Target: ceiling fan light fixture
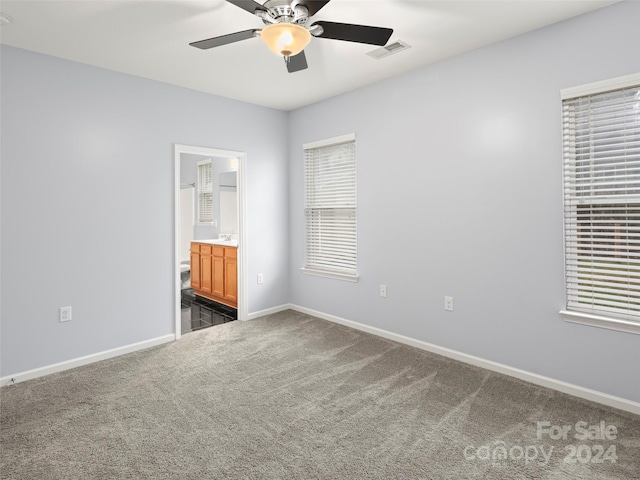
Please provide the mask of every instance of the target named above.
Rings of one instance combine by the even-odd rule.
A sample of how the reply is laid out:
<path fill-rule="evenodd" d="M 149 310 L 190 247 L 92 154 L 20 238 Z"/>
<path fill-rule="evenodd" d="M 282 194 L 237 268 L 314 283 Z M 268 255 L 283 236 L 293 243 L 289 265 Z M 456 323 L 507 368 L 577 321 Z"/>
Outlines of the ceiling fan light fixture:
<path fill-rule="evenodd" d="M 311 35 L 307 29 L 299 25 L 288 23 L 277 23 L 265 27 L 260 34 L 261 38 L 271 51 L 279 55 L 286 57 L 294 56 L 300 53 L 310 43 Z"/>

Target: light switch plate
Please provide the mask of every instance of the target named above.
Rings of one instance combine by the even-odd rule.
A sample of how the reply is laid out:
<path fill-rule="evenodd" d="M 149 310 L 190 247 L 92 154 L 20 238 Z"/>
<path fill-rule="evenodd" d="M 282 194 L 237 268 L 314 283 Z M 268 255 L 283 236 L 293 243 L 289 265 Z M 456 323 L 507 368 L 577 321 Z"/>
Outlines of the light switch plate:
<path fill-rule="evenodd" d="M 453 301 L 453 297 L 447 296 L 445 296 L 444 299 L 444 309 L 447 311 L 452 311 L 454 310 Z"/>

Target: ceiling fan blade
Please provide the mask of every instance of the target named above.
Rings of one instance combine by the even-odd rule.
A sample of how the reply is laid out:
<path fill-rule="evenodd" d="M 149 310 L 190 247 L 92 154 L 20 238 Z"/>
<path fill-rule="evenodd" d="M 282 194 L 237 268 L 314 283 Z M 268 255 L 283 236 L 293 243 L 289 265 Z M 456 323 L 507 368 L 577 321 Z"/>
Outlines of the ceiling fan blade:
<path fill-rule="evenodd" d="M 393 29 L 378 27 L 359 25 L 331 22 L 318 21 L 311 26 L 318 25 L 323 28 L 323 33 L 316 36 L 320 38 L 326 38 L 353 42 L 369 44 L 373 45 L 384 46 L 388 41 L 393 32 Z"/>
<path fill-rule="evenodd" d="M 297 3 L 306 7 L 307 7 L 309 16 L 310 17 L 314 15 L 327 4 L 331 0 L 302 0 Z"/>
<path fill-rule="evenodd" d="M 299 54 L 290 57 L 286 63 L 287 69 L 289 73 L 292 73 L 303 70 L 308 68 L 305 54 L 303 49 Z"/>
<path fill-rule="evenodd" d="M 226 0 L 227 2 L 239 7 L 254 15 L 256 10 L 268 11 L 262 5 L 252 0 Z"/>
<path fill-rule="evenodd" d="M 202 49 L 208 49 L 244 40 L 255 37 L 260 30 L 255 29 L 248 30 L 237 32 L 191 43 L 189 45 Z"/>

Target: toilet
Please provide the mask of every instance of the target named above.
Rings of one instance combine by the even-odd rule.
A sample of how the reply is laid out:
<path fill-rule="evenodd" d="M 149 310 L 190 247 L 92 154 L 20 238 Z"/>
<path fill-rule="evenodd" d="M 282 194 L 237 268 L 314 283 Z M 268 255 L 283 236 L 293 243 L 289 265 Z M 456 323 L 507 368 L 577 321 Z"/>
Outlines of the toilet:
<path fill-rule="evenodd" d="M 190 277 L 190 260 L 181 261 L 180 267 L 181 287 L 181 291 L 186 289 L 191 288 Z"/>

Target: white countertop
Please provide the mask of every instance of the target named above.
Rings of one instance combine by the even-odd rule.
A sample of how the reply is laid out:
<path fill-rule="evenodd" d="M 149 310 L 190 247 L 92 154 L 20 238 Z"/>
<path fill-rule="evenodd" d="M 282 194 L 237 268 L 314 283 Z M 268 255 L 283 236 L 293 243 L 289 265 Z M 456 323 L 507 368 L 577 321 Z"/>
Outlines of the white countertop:
<path fill-rule="evenodd" d="M 193 240 L 193 242 L 200 243 L 216 245 L 233 247 L 237 247 L 239 245 L 238 244 L 237 240 L 233 240 L 213 239 L 205 239 L 201 240 Z"/>

